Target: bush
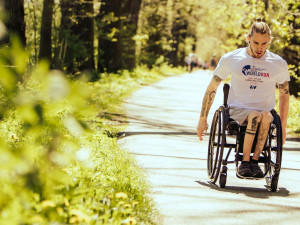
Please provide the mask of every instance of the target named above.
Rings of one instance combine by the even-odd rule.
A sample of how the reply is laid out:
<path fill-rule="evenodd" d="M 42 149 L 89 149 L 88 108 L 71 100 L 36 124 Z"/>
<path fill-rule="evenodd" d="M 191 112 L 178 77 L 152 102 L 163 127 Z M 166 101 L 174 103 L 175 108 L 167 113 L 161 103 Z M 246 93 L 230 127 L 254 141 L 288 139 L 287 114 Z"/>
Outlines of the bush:
<path fill-rule="evenodd" d="M 299 136 L 300 134 L 300 125 L 299 121 L 300 115 L 300 99 L 295 97 L 291 95 L 290 98 L 289 116 L 288 118 L 287 125 L 288 133 L 293 136 Z"/>
<path fill-rule="evenodd" d="M 131 88 L 137 87 L 139 83 L 135 81 L 136 72 L 110 75 L 106 74 L 99 82 L 89 83 L 84 78 L 77 80 L 69 80 L 59 71 L 49 71 L 49 66 L 44 62 L 31 69 L 27 69 L 26 59 L 27 55 L 21 48 L 18 42 L 14 42 L 12 48 L 3 50 L 0 59 L 0 87 L 1 106 L 0 111 L 0 126 L 1 130 L 0 139 L 0 180 L 1 184 L 0 195 L 0 224 L 47 224 L 51 223 L 66 224 L 154 224 L 156 220 L 156 215 L 151 199 L 147 196 L 148 185 L 140 169 L 133 158 L 116 144 L 116 135 L 120 128 L 118 123 L 113 123 L 113 118 L 107 118 L 102 115 L 113 115 L 120 101 Z"/>

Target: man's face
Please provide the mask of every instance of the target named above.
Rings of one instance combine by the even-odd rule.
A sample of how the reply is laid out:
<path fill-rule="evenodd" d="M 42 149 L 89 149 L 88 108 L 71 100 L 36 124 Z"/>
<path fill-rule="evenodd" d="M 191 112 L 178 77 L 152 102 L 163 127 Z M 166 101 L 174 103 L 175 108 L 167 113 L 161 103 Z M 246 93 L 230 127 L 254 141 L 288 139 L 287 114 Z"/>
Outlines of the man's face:
<path fill-rule="evenodd" d="M 253 57 L 258 58 L 262 57 L 264 54 L 270 42 L 270 38 L 268 34 L 253 33 L 253 34 L 250 38 L 248 35 L 249 46 Z"/>

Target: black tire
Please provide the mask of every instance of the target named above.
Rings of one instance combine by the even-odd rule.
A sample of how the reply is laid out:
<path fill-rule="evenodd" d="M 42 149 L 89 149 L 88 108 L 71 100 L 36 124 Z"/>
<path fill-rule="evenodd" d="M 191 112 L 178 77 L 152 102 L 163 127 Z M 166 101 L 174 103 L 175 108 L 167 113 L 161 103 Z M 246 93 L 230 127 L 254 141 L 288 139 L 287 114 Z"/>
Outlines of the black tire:
<path fill-rule="evenodd" d="M 225 188 L 226 184 L 227 174 L 225 173 L 221 173 L 220 176 L 219 183 L 221 188 Z"/>
<path fill-rule="evenodd" d="M 213 184 L 215 184 L 218 178 L 221 167 L 222 160 L 224 147 L 225 143 L 225 134 L 224 113 L 224 109 L 223 111 L 221 106 L 220 109 L 215 112 L 212 123 L 210 133 L 208 148 L 207 166 L 208 176 L 210 180 Z"/>
<path fill-rule="evenodd" d="M 276 192 L 277 191 L 278 183 L 278 177 L 276 176 L 272 176 L 271 183 L 270 187 L 272 192 Z"/>
<path fill-rule="evenodd" d="M 274 119 L 275 123 L 273 123 L 277 126 L 271 128 L 269 136 L 269 149 L 268 153 L 269 155 L 269 159 L 270 159 L 268 164 L 269 166 L 268 176 L 266 178 L 267 186 L 269 186 L 271 190 L 271 191 L 276 192 L 277 190 L 278 183 L 281 166 L 282 158 L 282 129 L 281 125 L 280 118 L 277 114 Z"/>

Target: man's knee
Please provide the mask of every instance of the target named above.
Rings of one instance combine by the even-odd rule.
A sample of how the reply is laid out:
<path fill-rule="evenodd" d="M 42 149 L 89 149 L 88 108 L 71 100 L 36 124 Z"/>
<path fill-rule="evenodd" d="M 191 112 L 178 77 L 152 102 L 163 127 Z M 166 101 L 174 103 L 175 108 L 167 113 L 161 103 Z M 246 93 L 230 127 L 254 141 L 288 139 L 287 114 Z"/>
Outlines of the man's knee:
<path fill-rule="evenodd" d="M 251 111 L 253 112 L 250 112 L 247 119 L 248 121 L 247 130 L 245 131 L 249 134 L 255 134 L 257 130 L 258 126 L 261 121 L 262 117 L 262 114 L 260 112 L 256 111 Z"/>
<path fill-rule="evenodd" d="M 256 123 L 254 124 L 259 123 L 260 123 L 262 118 L 262 114 L 260 112 L 256 111 L 253 111 L 249 113 L 248 117 L 247 121 L 248 119 L 248 124 L 249 122 L 251 123 Z"/>
<path fill-rule="evenodd" d="M 273 123 L 273 119 L 274 119 L 271 113 L 267 111 L 263 111 L 261 114 L 262 116 L 261 123 L 267 124 L 271 124 L 272 121 Z"/>

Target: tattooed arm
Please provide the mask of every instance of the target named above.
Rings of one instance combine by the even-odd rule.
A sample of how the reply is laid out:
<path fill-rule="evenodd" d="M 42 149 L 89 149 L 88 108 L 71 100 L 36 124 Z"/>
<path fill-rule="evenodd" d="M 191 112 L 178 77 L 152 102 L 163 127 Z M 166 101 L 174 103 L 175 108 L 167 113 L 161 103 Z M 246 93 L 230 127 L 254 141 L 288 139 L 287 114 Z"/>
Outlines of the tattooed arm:
<path fill-rule="evenodd" d="M 281 120 L 282 125 L 283 139 L 282 137 L 283 144 L 285 143 L 286 135 L 286 130 L 287 120 L 289 108 L 289 83 L 290 82 L 286 81 L 282 84 L 280 84 L 278 85 L 279 89 L 279 112 Z"/>
<path fill-rule="evenodd" d="M 199 140 L 202 141 L 203 139 L 203 135 L 204 131 L 208 129 L 207 117 L 210 109 L 213 103 L 217 89 L 223 79 L 220 78 L 216 75 L 214 75 L 209 85 L 208 86 L 204 96 L 202 104 L 202 108 L 199 121 L 197 127 L 197 132 Z"/>

